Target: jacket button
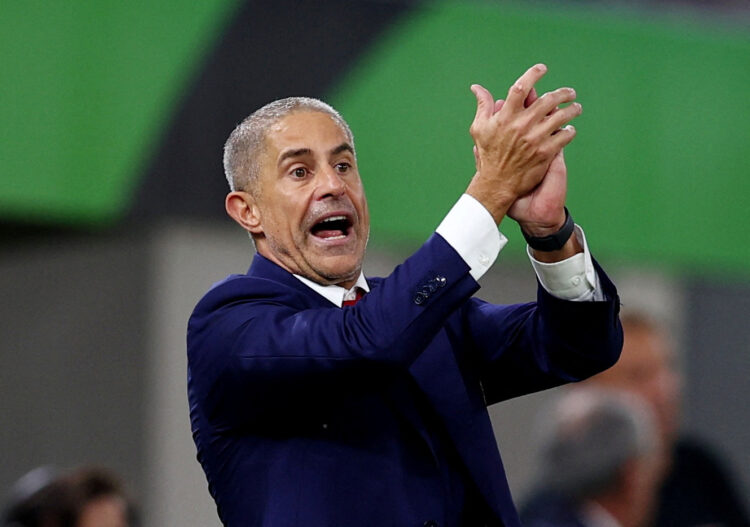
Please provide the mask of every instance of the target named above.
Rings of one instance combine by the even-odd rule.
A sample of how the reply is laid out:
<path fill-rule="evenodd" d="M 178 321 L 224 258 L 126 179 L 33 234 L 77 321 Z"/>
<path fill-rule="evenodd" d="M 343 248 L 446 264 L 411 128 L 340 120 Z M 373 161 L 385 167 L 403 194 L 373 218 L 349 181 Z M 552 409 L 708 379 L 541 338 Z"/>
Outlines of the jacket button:
<path fill-rule="evenodd" d="M 438 527 L 438 522 L 434 520 L 428 520 L 423 523 L 423 527 Z"/>
<path fill-rule="evenodd" d="M 425 301 L 426 300 L 426 296 L 425 295 L 421 293 L 417 293 L 414 298 L 414 303 L 418 305 L 422 305 Z"/>

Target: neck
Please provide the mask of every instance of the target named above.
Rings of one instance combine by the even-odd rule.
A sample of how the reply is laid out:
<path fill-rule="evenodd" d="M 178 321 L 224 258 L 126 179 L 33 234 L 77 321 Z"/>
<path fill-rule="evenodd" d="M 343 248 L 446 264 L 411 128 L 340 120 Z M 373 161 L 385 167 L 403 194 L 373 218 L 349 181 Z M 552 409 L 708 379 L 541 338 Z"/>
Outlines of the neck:
<path fill-rule="evenodd" d="M 294 266 L 287 265 L 277 254 L 269 250 L 266 243 L 256 243 L 256 252 L 291 274 L 301 276 L 311 281 L 324 286 L 336 285 L 350 290 L 356 283 L 361 273 L 361 268 L 358 268 L 349 275 L 345 277 L 328 278 L 311 271 L 307 272 Z"/>

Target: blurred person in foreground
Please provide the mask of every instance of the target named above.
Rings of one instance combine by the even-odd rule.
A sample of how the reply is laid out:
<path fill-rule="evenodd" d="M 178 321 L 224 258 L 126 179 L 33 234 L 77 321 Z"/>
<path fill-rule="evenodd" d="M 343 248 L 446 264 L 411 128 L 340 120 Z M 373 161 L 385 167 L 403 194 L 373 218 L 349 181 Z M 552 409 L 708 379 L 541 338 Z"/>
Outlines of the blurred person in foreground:
<path fill-rule="evenodd" d="M 586 377 L 615 363 L 621 347 L 618 300 L 614 286 L 591 258 L 584 236 L 564 207 L 568 176 L 561 150 L 576 134 L 567 123 L 582 111 L 571 88 L 561 88 L 537 97 L 534 87 L 547 68 L 537 64 L 520 77 L 503 100 L 496 101 L 481 85 L 472 86 L 478 106 L 470 131 L 475 143 L 476 172 L 466 191 L 426 243 L 385 279 L 364 277 L 362 263 L 369 232 L 369 215 L 350 128 L 333 108 L 315 99 L 291 98 L 269 103 L 234 129 L 226 145 L 224 163 L 231 190 L 226 199 L 227 213 L 251 235 L 257 250 L 249 272 L 219 281 L 198 303 L 188 323 L 188 390 L 194 441 L 222 522 L 231 526 L 394 526 L 398 527 L 519 526 L 486 405 Z M 496 228 L 507 215 L 519 223 L 529 242 L 529 253 L 541 283 L 536 303 L 496 306 L 471 297 L 506 241 Z M 434 173 L 436 179 L 456 176 Z"/>
<path fill-rule="evenodd" d="M 668 330 L 643 313 L 631 312 L 621 316 L 624 334 L 624 344 L 620 360 L 614 367 L 591 378 L 586 384 L 594 387 L 615 388 L 636 394 L 649 403 L 655 415 L 661 440 L 667 453 L 666 459 L 667 469 L 665 480 L 660 490 L 655 525 L 659 527 L 723 526 L 732 527 L 749 527 L 750 521 L 734 481 L 710 447 L 698 440 L 680 434 L 680 419 L 683 381 Z"/>
<path fill-rule="evenodd" d="M 655 499 L 663 468 L 663 452 L 652 414 L 646 403 L 636 396 L 620 391 L 597 390 L 576 387 L 566 391 L 543 414 L 541 430 L 541 445 L 539 487 L 541 491 L 521 510 L 524 527 L 646 527 L 651 524 Z"/>
<path fill-rule="evenodd" d="M 108 470 L 96 467 L 81 467 L 60 475 L 51 469 L 41 468 L 33 470 L 19 480 L 11 491 L 11 496 L 4 513 L 2 527 L 135 527 L 134 511 L 119 479 L 115 474 Z"/>

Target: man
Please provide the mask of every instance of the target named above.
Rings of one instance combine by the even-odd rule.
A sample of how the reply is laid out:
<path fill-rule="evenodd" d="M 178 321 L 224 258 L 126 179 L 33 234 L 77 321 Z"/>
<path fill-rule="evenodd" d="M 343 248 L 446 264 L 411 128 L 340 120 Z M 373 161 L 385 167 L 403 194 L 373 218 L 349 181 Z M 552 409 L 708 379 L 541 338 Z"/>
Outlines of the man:
<path fill-rule="evenodd" d="M 118 477 L 110 471 L 102 468 L 85 466 L 60 474 L 46 467 L 37 468 L 24 476 L 14 485 L 9 502 L 6 506 L 0 524 L 4 527 L 126 527 L 136 525 L 134 509 Z"/>
<path fill-rule="evenodd" d="M 623 392 L 586 389 L 576 387 L 564 393 L 544 414 L 539 485 L 545 490 L 526 506 L 522 514 L 524 527 L 645 527 L 651 525 L 656 489 L 659 484 L 663 465 L 662 451 L 653 417 L 649 409 L 641 399 Z"/>
<path fill-rule="evenodd" d="M 595 387 L 613 388 L 628 391 L 641 397 L 649 403 L 656 417 L 660 439 L 666 451 L 667 472 L 660 493 L 654 525 L 679 526 L 721 525 L 735 527 L 748 527 L 750 523 L 734 482 L 722 465 L 708 447 L 695 439 L 679 435 L 682 379 L 667 330 L 642 313 L 631 312 L 623 316 L 624 342 L 621 359 L 616 366 L 590 379 L 587 383 Z"/>
<path fill-rule="evenodd" d="M 283 99 L 266 105 L 240 124 L 226 141 L 224 165 L 231 188 L 226 200 L 227 213 L 250 233 L 258 252 L 249 271 L 217 283 L 197 305 L 188 325 L 189 396 L 194 440 L 222 521 L 230 526 L 398 526 L 519 525 L 486 409 L 488 404 L 588 376 L 613 364 L 621 347 L 616 290 L 590 258 L 584 237 L 565 210 L 566 169 L 561 150 L 576 134 L 567 123 L 582 111 L 571 88 L 561 88 L 538 97 L 533 87 L 547 69 L 537 64 L 520 77 L 503 100 L 496 101 L 484 87 L 473 85 L 478 110 L 470 130 L 475 142 L 476 173 L 465 193 L 426 243 L 385 279 L 365 278 L 361 270 L 369 229 L 369 215 L 349 127 L 332 107 L 310 98 Z M 527 236 L 541 284 L 537 303 L 499 307 L 470 298 L 506 240 L 496 229 L 506 215 L 518 221 Z"/>

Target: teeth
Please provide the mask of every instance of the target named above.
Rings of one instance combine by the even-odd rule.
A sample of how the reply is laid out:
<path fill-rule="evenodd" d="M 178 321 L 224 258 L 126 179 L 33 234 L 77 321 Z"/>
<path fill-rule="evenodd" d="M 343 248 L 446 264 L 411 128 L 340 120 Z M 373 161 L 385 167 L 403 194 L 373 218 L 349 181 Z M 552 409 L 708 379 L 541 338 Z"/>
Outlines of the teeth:
<path fill-rule="evenodd" d="M 323 223 L 335 221 L 341 221 L 346 219 L 346 217 L 344 216 L 332 216 L 334 217 L 325 218 L 327 219 L 321 221 L 320 223 Z"/>

